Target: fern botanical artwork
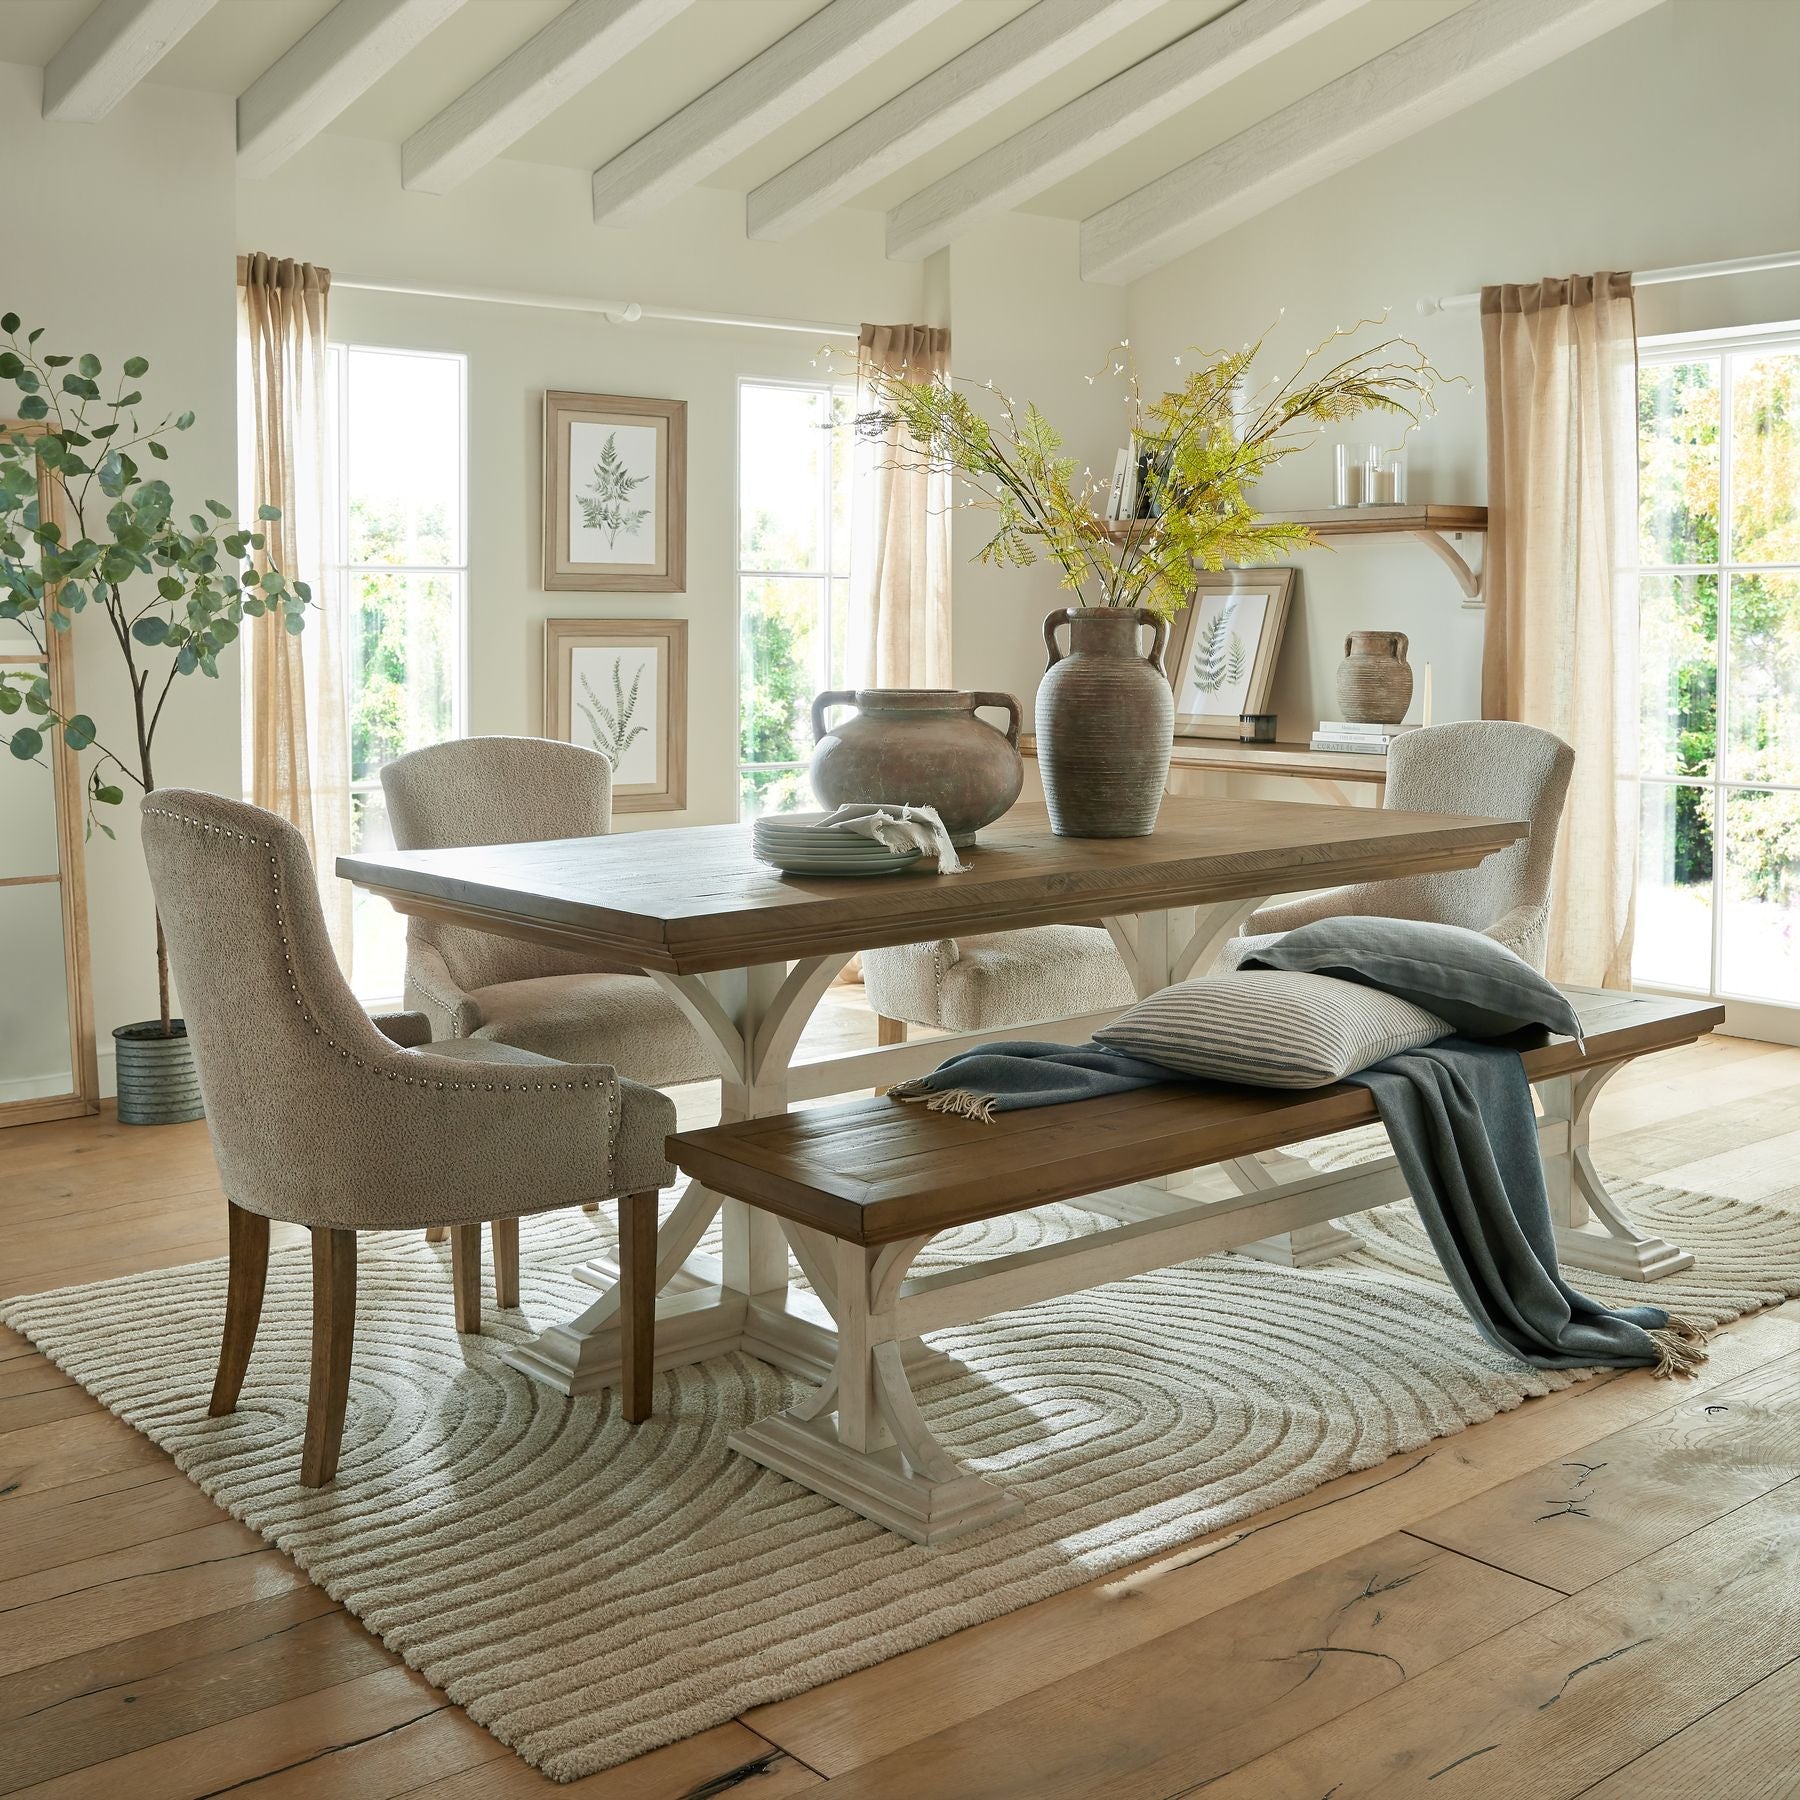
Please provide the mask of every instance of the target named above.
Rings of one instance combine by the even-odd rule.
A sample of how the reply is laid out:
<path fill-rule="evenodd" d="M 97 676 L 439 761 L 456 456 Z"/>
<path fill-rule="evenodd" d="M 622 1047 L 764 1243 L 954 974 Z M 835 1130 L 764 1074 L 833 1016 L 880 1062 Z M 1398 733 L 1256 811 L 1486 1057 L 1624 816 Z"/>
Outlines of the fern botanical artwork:
<path fill-rule="evenodd" d="M 674 811 L 685 808 L 687 643 L 685 620 L 552 619 L 546 622 L 545 734 L 600 752 L 613 765 L 612 802 L 614 812 Z"/>
<path fill-rule="evenodd" d="M 1193 600 L 1178 618 L 1171 636 L 1170 674 L 1175 690 L 1175 735 L 1238 737 L 1241 715 L 1269 712 L 1272 685 L 1294 579 L 1292 568 L 1265 568 L 1192 576 Z"/>
<path fill-rule="evenodd" d="M 554 391 L 546 394 L 543 478 L 544 520 L 544 586 L 551 590 L 672 593 L 685 591 L 686 404 L 682 401 Z"/>

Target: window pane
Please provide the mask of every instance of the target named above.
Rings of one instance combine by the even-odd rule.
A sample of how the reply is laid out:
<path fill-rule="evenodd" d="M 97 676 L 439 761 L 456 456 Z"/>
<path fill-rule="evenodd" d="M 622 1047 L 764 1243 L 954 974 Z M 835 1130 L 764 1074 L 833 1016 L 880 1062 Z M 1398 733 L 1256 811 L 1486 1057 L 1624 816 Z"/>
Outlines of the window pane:
<path fill-rule="evenodd" d="M 745 578 L 740 583 L 741 761 L 748 764 L 805 761 L 812 745 L 810 710 L 812 695 L 824 686 L 819 666 L 822 648 L 821 611 L 823 581 Z"/>
<path fill-rule="evenodd" d="M 1720 989 L 1764 1000 L 1800 1004 L 1800 794 L 1752 790 L 1727 791 L 1725 802 L 1724 924 Z"/>
<path fill-rule="evenodd" d="M 849 671 L 849 637 L 850 633 L 849 584 L 848 579 L 835 579 L 830 582 L 831 598 L 831 668 L 827 685 L 837 689 L 853 688 L 856 683 Z"/>
<path fill-rule="evenodd" d="M 404 918 L 385 900 L 357 888 L 353 902 L 352 986 L 358 997 L 366 1001 L 397 1000 L 403 995 L 406 927 Z M 358 853 L 378 853 L 395 848 L 382 791 L 378 787 L 372 791 L 352 793 L 352 847 Z"/>
<path fill-rule="evenodd" d="M 833 574 L 847 576 L 850 571 L 851 547 L 855 407 L 853 396 L 839 393 L 832 396 L 832 542 L 831 569 Z"/>
<path fill-rule="evenodd" d="M 352 780 L 376 777 L 382 764 L 405 752 L 454 736 L 462 575 L 349 575 L 356 591 L 350 724 Z"/>
<path fill-rule="evenodd" d="M 771 813 L 814 810 L 816 806 L 806 769 L 786 770 L 745 769 L 741 772 L 740 817 L 747 821 Z"/>
<path fill-rule="evenodd" d="M 1718 577 L 1646 576 L 1639 583 L 1640 758 L 1644 774 L 1709 776 L 1715 759 L 1716 717 L 1716 648 Z"/>
<path fill-rule="evenodd" d="M 1800 577 L 1765 575 L 1732 577 L 1731 587 L 1728 775 L 1736 779 L 1800 785 Z"/>
<path fill-rule="evenodd" d="M 1800 352 L 1739 353 L 1732 361 L 1731 475 L 1733 560 L 1740 562 L 1800 562 Z"/>
<path fill-rule="evenodd" d="M 1645 365 L 1639 375 L 1640 529 L 1642 560 L 1649 565 L 1709 564 L 1718 560 L 1719 364 L 1709 360 L 1690 363 Z"/>
<path fill-rule="evenodd" d="M 824 547 L 823 487 L 824 461 L 830 450 L 828 397 L 822 390 L 746 385 L 741 388 L 740 493 L 740 569 L 812 570 L 822 567 Z"/>
<path fill-rule="evenodd" d="M 1710 985 L 1712 906 L 1712 805 L 1710 789 L 1646 783 L 1642 789 L 1635 945 L 1631 974 L 1639 982 L 1707 991 Z"/>
<path fill-rule="evenodd" d="M 462 387 L 460 358 L 351 348 L 347 352 L 346 499 L 349 527 L 348 562 L 438 567 L 463 563 L 461 514 Z"/>

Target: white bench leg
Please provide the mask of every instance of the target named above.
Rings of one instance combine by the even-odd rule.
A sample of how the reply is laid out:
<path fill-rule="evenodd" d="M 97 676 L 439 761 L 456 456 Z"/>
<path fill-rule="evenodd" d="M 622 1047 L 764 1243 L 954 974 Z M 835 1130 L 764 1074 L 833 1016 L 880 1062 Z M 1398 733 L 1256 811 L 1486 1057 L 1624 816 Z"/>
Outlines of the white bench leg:
<path fill-rule="evenodd" d="M 1319 1265 L 1360 1246 L 1360 1238 L 1329 1219 L 1321 1223 L 1270 1236 L 1238 1247 L 1234 1253 L 1291 1268 L 1305 1268 Z M 1265 1156 L 1236 1159 L 1221 1165 L 1238 1192 L 1246 1194 L 1278 1190 L 1292 1180 L 1310 1178 L 1315 1172 L 1302 1160 L 1277 1152 Z"/>
<path fill-rule="evenodd" d="M 893 1322 L 893 1306 L 909 1265 L 930 1240 L 929 1235 L 874 1249 L 808 1235 L 809 1259 L 825 1260 L 827 1240 L 833 1271 L 831 1305 L 837 1328 L 837 1362 L 830 1379 L 802 1404 L 762 1420 L 731 1437 L 729 1447 L 919 1544 L 936 1544 L 1021 1510 L 1023 1501 L 962 1468 L 933 1437 L 916 1403 Z"/>
<path fill-rule="evenodd" d="M 1658 1237 L 1642 1233 L 1615 1204 L 1594 1165 L 1590 1146 L 1592 1111 L 1601 1088 L 1625 1063 L 1619 1062 L 1536 1083 L 1546 1121 L 1567 1122 L 1568 1152 L 1543 1158 L 1560 1262 L 1566 1267 L 1592 1270 L 1635 1281 L 1650 1282 L 1692 1266 L 1693 1254 Z"/>

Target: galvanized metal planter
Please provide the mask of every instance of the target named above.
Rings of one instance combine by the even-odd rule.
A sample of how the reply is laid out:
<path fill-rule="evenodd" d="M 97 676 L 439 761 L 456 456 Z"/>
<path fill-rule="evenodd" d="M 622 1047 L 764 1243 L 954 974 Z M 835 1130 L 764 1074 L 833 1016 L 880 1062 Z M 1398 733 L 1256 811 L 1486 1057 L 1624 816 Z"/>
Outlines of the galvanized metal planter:
<path fill-rule="evenodd" d="M 198 1077 L 184 1021 L 171 1020 L 172 1035 L 164 1038 L 158 1020 L 116 1027 L 117 1116 L 121 1123 L 151 1125 L 192 1121 L 205 1116 Z"/>

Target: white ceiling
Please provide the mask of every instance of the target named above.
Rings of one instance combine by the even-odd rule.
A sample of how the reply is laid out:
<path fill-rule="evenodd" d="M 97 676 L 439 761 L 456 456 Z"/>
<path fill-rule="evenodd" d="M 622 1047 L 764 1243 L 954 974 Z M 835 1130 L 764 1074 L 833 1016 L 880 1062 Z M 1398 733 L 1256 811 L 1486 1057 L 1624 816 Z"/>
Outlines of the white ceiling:
<path fill-rule="evenodd" d="M 1027 211 L 1081 220 L 1469 5 L 1508 8 L 1516 0 L 1364 0 L 1354 10 L 1286 47 L 1152 130 L 1022 203 Z M 595 170 L 826 6 L 829 0 L 697 0 L 522 134 L 503 154 L 510 159 Z M 468 0 L 336 117 L 329 131 L 399 145 L 563 11 L 569 0 Z M 776 121 L 749 147 L 703 177 L 710 187 L 747 193 L 1029 8 L 1032 0 L 953 0 L 947 11 L 822 99 Z M 1163 0 L 1102 44 L 854 196 L 854 205 L 887 210 L 1066 103 L 1233 9 L 1233 0 Z M 210 11 L 143 76 L 152 83 L 239 95 L 331 10 L 332 0 L 217 0 Z M 67 42 L 100 0 L 0 0 L 0 57 L 41 67 Z M 1623 18 L 1652 0 L 1569 0 L 1570 7 L 1609 5 Z M 1240 0 L 1253 8 L 1280 0 Z"/>

